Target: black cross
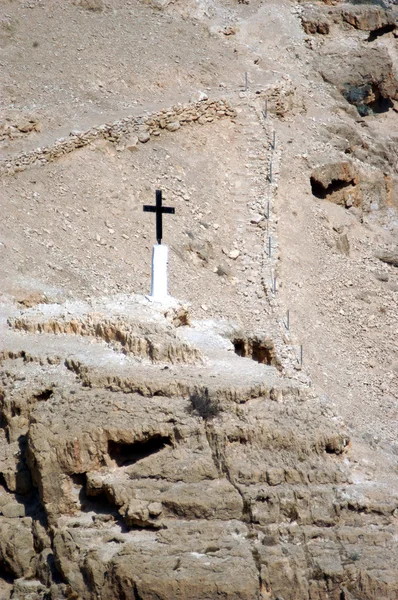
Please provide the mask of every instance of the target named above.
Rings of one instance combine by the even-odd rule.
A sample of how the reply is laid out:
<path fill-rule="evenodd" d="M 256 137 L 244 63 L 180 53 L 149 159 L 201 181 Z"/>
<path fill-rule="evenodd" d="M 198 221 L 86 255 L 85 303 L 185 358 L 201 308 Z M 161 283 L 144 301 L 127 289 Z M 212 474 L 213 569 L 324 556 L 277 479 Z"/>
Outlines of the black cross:
<path fill-rule="evenodd" d="M 156 206 L 144 205 L 143 210 L 145 212 L 156 212 L 156 237 L 158 244 L 161 244 L 163 231 L 162 230 L 162 214 L 164 213 L 175 214 L 175 207 L 162 207 L 162 190 L 156 190 Z"/>

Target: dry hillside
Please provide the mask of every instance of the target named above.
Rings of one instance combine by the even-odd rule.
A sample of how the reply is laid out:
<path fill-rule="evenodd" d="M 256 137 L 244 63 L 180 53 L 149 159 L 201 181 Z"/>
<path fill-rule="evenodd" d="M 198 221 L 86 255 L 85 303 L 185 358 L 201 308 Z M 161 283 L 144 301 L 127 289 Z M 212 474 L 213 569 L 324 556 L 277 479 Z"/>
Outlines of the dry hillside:
<path fill-rule="evenodd" d="M 2 0 L 0 8 L 0 538 L 0 600 L 398 600 L 398 342 L 398 45 L 397 7 L 390 1 L 204 0 Z M 164 216 L 164 241 L 170 248 L 168 302 L 158 303 L 149 300 L 152 243 L 156 242 L 154 215 L 143 212 L 143 204 L 154 204 L 156 189 L 162 189 L 166 206 L 175 206 L 175 215 Z"/>

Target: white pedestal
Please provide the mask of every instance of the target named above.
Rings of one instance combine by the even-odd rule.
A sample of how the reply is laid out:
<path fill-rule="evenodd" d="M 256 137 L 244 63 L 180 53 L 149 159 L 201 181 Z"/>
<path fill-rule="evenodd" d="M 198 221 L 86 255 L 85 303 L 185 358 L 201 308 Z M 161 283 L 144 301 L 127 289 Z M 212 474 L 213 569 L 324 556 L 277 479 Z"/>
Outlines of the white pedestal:
<path fill-rule="evenodd" d="M 167 287 L 168 283 L 167 271 L 168 265 L 168 246 L 163 244 L 153 245 L 152 262 L 152 269 L 151 292 L 150 300 L 158 301 L 160 302 L 166 300 L 168 297 Z"/>

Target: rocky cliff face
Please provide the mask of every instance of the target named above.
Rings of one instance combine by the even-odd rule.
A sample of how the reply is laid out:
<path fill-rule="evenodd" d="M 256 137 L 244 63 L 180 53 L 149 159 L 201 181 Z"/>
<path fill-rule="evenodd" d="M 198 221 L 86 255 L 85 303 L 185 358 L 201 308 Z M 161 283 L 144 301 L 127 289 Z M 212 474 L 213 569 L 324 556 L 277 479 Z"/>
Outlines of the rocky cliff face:
<path fill-rule="evenodd" d="M 181 357 L 169 367 L 150 353 L 144 358 L 104 342 L 103 327 L 71 327 L 71 322 L 55 316 L 53 309 L 28 309 L 2 329 L 10 351 L 2 355 L 1 368 L 2 484 L 0 490 L 1 576 L 17 598 L 192 598 L 331 598 L 393 597 L 398 593 L 394 551 L 398 497 L 370 484 L 361 468 L 354 475 L 350 439 L 331 413 L 307 387 L 279 375 L 275 368 L 237 355 L 231 341 L 205 326 L 198 334 L 187 325 L 176 327 L 181 309 L 169 310 L 166 318 L 138 298 L 135 312 L 153 323 L 134 322 L 118 308 L 118 322 L 126 331 L 146 329 L 170 338 L 171 355 Z M 123 393 L 123 382 L 137 378 L 148 388 Z M 24 349 L 33 343 L 36 351 L 28 356 Z M 168 387 L 162 374 L 166 367 L 170 371 Z M 45 320 L 46 311 L 54 314 L 49 326 Z M 157 379 L 165 389 L 153 393 Z M 79 324 L 87 322 L 80 306 Z M 101 366 L 102 380 L 92 375 Z M 103 324 L 111 331 L 110 318 Z M 98 324 L 102 313 L 96 308 Z M 87 334 L 94 337 L 87 345 Z"/>

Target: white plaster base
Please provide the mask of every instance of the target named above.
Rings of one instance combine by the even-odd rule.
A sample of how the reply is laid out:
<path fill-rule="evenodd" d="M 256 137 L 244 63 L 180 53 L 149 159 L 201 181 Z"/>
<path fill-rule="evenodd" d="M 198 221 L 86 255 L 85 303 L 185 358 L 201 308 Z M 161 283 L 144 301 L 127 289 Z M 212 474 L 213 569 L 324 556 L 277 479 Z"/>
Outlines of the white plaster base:
<path fill-rule="evenodd" d="M 163 244 L 153 245 L 152 260 L 152 269 L 151 292 L 150 300 L 152 300 L 161 302 L 168 299 L 168 293 L 167 289 L 168 285 L 168 277 L 167 273 L 168 265 L 168 246 Z"/>

